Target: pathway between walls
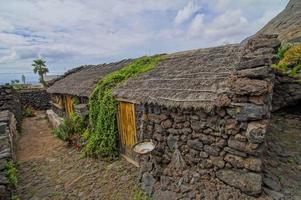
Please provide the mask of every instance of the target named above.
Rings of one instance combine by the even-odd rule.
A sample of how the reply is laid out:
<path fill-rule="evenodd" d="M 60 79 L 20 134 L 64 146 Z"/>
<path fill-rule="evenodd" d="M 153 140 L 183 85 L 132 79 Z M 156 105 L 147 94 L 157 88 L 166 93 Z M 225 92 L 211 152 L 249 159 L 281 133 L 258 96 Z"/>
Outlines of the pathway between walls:
<path fill-rule="evenodd" d="M 84 158 L 81 154 L 72 148 L 67 147 L 63 142 L 53 136 L 52 132 L 44 112 L 38 112 L 36 117 L 23 119 L 23 130 L 22 135 L 18 143 L 18 150 L 17 155 L 19 167 L 18 167 L 20 175 L 18 185 L 16 191 L 17 196 L 22 200 L 68 200 L 74 199 L 78 200 L 91 199 L 110 199 L 119 200 L 133 199 L 133 195 L 137 194 L 136 178 L 138 175 L 138 170 L 134 167 L 123 160 L 119 160 L 114 162 L 107 162 L 91 159 Z"/>

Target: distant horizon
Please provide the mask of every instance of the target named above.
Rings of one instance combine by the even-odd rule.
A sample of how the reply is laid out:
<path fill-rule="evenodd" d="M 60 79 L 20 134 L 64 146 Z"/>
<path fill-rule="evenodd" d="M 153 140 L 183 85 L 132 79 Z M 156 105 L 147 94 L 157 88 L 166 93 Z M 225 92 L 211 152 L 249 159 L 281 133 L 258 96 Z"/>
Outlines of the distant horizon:
<path fill-rule="evenodd" d="M 11 83 L 12 80 L 19 80 L 21 84 L 22 82 L 22 75 L 25 75 L 27 85 L 28 84 L 35 84 L 39 83 L 39 78 L 37 74 L 34 74 L 33 72 L 31 73 L 0 73 L 0 85 L 3 85 L 7 83 Z M 63 73 L 58 74 L 49 72 L 51 73 L 47 73 L 46 75 L 62 75 Z"/>

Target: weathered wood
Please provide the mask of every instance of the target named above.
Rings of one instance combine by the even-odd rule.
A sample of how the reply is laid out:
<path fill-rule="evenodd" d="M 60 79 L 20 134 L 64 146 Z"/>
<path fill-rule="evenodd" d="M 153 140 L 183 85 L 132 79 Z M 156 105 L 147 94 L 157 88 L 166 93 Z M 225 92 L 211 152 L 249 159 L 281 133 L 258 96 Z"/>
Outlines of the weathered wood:
<path fill-rule="evenodd" d="M 136 135 L 136 128 L 135 109 L 134 104 L 125 102 L 120 102 L 118 108 L 118 125 L 120 142 L 120 146 L 121 154 L 133 160 L 134 160 L 134 154 L 132 150 L 133 145 L 135 144 L 137 140 Z"/>

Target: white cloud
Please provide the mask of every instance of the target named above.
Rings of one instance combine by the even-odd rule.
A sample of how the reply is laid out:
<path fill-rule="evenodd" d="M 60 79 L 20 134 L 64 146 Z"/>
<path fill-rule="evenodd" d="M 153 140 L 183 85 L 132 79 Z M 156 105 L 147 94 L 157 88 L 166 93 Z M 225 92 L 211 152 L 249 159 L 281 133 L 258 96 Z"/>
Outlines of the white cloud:
<path fill-rule="evenodd" d="M 250 24 L 247 19 L 243 16 L 240 10 L 237 10 L 229 12 L 229 11 L 219 16 L 218 16 L 208 25 L 208 29 L 206 29 L 206 34 L 208 37 L 215 38 L 222 38 L 226 37 L 230 38 L 234 36 L 237 36 L 244 35 L 249 32 L 249 28 Z"/>
<path fill-rule="evenodd" d="M 189 1 L 189 2 L 183 9 L 179 10 L 175 18 L 175 20 L 174 20 L 176 25 L 179 25 L 187 21 L 188 20 L 200 9 L 200 5 L 197 4 L 193 1 Z"/>
<path fill-rule="evenodd" d="M 24 37 L 13 34 L 1 33 L 0 31 L 0 44 L 3 45 L 7 45 L 11 46 L 16 45 L 26 45 L 27 43 L 26 39 Z"/>
<path fill-rule="evenodd" d="M 198 14 L 192 21 L 188 30 L 188 36 L 191 37 L 202 37 L 202 36 L 204 33 L 206 29 L 204 22 L 204 15 L 202 14 Z"/>
<path fill-rule="evenodd" d="M 37 56 L 44 56 L 52 71 L 58 71 L 62 72 L 68 68 L 83 64 L 99 63 L 117 60 L 121 58 L 134 57 L 161 52 L 177 51 L 222 44 L 224 42 L 239 42 L 246 37 L 254 33 L 286 6 L 287 0 L 246 0 L 242 1 L 230 0 L 213 0 L 209 1 L 201 0 L 121 0 L 91 0 L 87 1 L 77 0 L 26 0 L 20 1 L 16 0 L 0 1 L 0 74 L 3 69 L 17 71 L 26 66 Z"/>

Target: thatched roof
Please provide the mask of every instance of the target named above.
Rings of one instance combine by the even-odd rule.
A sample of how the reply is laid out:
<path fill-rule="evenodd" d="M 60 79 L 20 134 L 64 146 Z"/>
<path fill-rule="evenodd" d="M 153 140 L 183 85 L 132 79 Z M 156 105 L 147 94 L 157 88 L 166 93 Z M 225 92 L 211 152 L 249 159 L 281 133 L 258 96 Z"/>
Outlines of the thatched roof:
<path fill-rule="evenodd" d="M 75 68 L 67 72 L 62 76 L 55 80 L 55 81 L 47 90 L 48 93 L 59 94 L 65 94 L 83 97 L 89 97 L 93 91 L 97 83 L 106 75 L 120 69 L 131 62 L 129 58 L 128 60 L 123 60 L 119 62 L 107 64 L 95 65 L 88 65 Z"/>
<path fill-rule="evenodd" d="M 278 15 L 267 24 L 264 28 L 260 30 L 257 34 L 278 34 L 279 36 L 279 40 L 284 43 L 289 42 L 301 42 L 301 1 L 299 0 L 290 0 L 290 1 L 285 9 Z"/>
<path fill-rule="evenodd" d="M 160 105 L 170 106 L 193 107 L 198 107 L 207 108 L 212 106 L 219 93 L 227 89 L 226 86 L 226 81 L 230 74 L 234 69 L 234 67 L 239 61 L 242 49 L 240 45 L 227 45 L 218 47 L 195 50 L 176 53 L 167 55 L 165 60 L 161 61 L 157 67 L 150 72 L 141 75 L 136 78 L 129 79 L 127 82 L 114 90 L 113 94 L 117 100 L 138 103 L 156 103 Z"/>

